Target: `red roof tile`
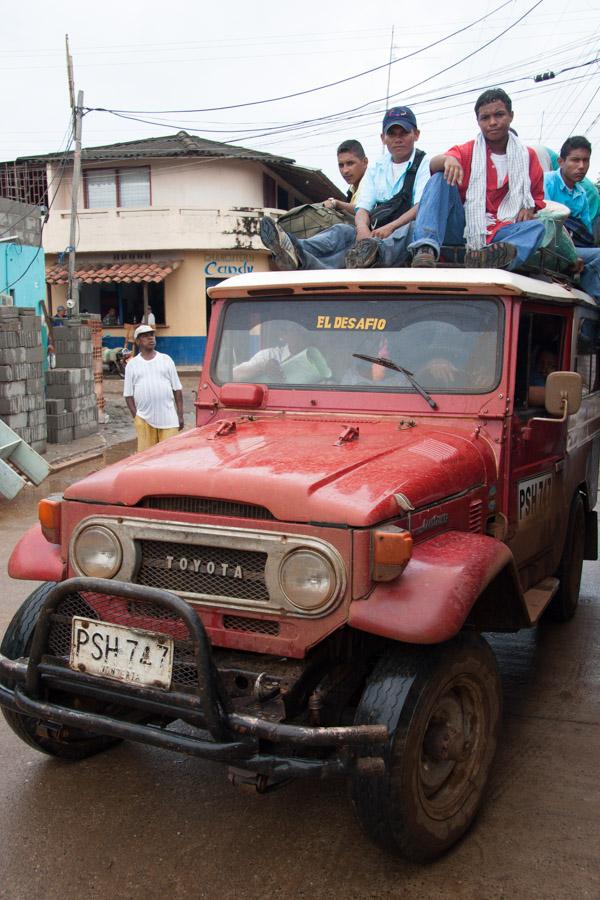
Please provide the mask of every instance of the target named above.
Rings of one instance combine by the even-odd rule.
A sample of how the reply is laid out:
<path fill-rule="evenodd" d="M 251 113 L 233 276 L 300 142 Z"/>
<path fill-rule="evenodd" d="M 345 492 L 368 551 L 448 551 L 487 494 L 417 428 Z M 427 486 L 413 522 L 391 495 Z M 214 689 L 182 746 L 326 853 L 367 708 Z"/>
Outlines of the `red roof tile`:
<path fill-rule="evenodd" d="M 124 283 L 161 282 L 179 266 L 179 261 L 166 260 L 159 262 L 137 262 L 108 264 L 104 263 L 90 264 L 75 270 L 75 277 L 84 284 L 103 283 Z M 46 272 L 46 281 L 51 284 L 66 284 L 68 280 L 68 268 L 63 265 L 55 265 L 48 268 Z"/>

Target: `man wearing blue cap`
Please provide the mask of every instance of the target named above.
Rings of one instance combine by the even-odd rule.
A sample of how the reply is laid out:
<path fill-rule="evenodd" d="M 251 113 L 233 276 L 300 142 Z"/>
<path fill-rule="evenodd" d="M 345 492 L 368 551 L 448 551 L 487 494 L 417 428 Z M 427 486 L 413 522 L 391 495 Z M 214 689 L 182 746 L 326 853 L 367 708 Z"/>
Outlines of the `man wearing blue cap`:
<path fill-rule="evenodd" d="M 344 224 L 336 225 L 310 238 L 298 239 L 286 233 L 278 223 L 269 217 L 264 217 L 261 223 L 260 235 L 264 245 L 270 250 L 278 269 L 358 268 L 374 266 L 391 267 L 403 265 L 407 257 L 408 234 L 411 222 L 415 219 L 419 201 L 430 175 L 428 157 L 414 146 L 420 135 L 414 113 L 407 107 L 397 107 L 387 111 L 384 118 L 381 139 L 388 152 L 382 158 L 369 166 L 361 182 L 355 201 L 355 226 Z"/>

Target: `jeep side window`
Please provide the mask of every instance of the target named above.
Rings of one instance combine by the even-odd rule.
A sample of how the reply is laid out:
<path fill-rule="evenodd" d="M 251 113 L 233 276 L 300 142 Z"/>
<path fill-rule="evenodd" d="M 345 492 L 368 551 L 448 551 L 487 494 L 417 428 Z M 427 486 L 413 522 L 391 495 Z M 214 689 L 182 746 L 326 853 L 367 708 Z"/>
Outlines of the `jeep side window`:
<path fill-rule="evenodd" d="M 563 358 L 564 338 L 564 318 L 559 316 L 524 312 L 521 317 L 518 342 L 515 396 L 515 410 L 525 416 L 529 409 L 537 409 L 544 404 L 544 386 L 547 375 L 560 367 Z"/>
<path fill-rule="evenodd" d="M 594 319 L 582 318 L 579 324 L 577 339 L 575 366 L 575 371 L 581 374 L 583 382 L 583 391 L 584 395 L 600 390 L 600 324 Z"/>

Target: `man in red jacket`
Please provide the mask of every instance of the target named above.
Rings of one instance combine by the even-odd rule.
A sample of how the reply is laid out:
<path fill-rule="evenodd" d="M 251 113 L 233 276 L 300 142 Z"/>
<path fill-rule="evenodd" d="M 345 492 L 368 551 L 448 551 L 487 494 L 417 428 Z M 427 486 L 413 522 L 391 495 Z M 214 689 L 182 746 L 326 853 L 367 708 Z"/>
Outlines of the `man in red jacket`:
<path fill-rule="evenodd" d="M 453 147 L 445 154 L 433 157 L 430 164 L 432 176 L 425 188 L 418 211 L 412 242 L 409 247 L 413 254 L 412 267 L 431 267 L 437 264 L 442 244 L 466 246 L 465 265 L 469 267 L 496 267 L 514 270 L 523 264 L 541 245 L 545 232 L 543 222 L 535 218 L 536 211 L 545 207 L 543 173 L 535 151 L 524 146 L 510 129 L 513 118 L 511 99 L 501 88 L 486 90 L 478 99 L 474 108 L 481 132 L 476 139 Z"/>

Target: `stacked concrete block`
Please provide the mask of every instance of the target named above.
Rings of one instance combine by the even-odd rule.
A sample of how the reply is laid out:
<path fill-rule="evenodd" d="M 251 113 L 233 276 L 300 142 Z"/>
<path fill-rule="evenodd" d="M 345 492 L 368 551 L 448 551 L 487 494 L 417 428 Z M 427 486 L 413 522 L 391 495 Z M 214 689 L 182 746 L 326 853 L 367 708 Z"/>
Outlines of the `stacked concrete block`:
<path fill-rule="evenodd" d="M 33 308 L 0 306 L 0 418 L 37 452 L 44 452 L 46 445 L 46 420 L 43 369 L 42 370 L 43 350 L 41 340 L 41 321 Z"/>
<path fill-rule="evenodd" d="M 47 417 L 48 441 L 52 443 L 65 443 L 98 432 L 98 414 L 92 369 L 92 342 L 90 328 L 78 322 L 71 322 L 67 325 L 54 328 L 54 338 L 56 361 L 56 367 L 46 373 L 47 391 L 46 411 Z"/>
<path fill-rule="evenodd" d="M 103 366 L 102 357 L 103 351 L 102 347 L 103 331 L 102 323 L 99 315 L 85 314 L 81 318 L 89 327 L 91 331 L 92 345 L 92 366 L 99 419 L 100 422 L 105 422 L 107 417 L 105 411 L 105 400 L 103 390 Z"/>

